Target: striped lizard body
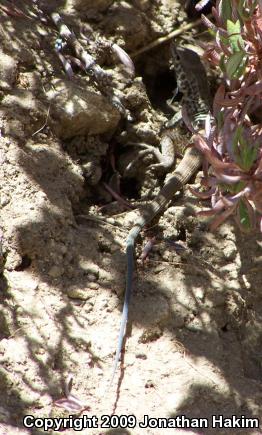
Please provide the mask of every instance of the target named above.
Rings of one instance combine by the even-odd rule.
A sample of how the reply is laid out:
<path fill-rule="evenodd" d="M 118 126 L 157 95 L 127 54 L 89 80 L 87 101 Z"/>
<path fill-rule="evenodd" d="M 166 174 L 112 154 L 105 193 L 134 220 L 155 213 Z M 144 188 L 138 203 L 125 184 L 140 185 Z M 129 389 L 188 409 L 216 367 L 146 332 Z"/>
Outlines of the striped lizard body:
<path fill-rule="evenodd" d="M 154 217 L 161 213 L 168 205 L 175 193 L 183 188 L 183 187 L 197 171 L 201 165 L 202 159 L 200 152 L 195 148 L 186 148 L 184 156 L 175 170 L 168 179 L 159 193 L 156 198 L 140 208 L 138 218 L 128 235 L 126 243 L 127 269 L 126 288 L 117 348 L 115 357 L 110 385 L 114 378 L 122 349 L 128 317 L 129 304 L 132 292 L 132 282 L 134 266 L 134 252 L 136 239 L 142 229 L 152 221 Z M 204 120 L 209 112 L 209 89 L 205 70 L 198 55 L 193 51 L 186 48 L 177 48 L 173 41 L 171 48 L 172 61 L 174 65 L 178 88 L 183 93 L 182 102 L 182 107 L 186 110 L 186 115 L 195 130 L 203 129 Z M 176 114 L 167 124 L 168 128 L 165 133 L 168 138 L 172 139 L 172 130 L 175 131 L 176 126 L 181 117 L 181 112 L 179 118 Z M 173 137 L 177 138 L 176 132 Z"/>

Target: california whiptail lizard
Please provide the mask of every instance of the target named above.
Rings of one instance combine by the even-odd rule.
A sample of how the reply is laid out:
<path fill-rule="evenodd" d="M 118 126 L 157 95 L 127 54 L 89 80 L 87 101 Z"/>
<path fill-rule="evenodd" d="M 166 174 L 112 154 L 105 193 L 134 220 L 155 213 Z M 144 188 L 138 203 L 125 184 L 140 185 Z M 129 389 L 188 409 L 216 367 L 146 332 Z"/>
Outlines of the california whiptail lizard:
<path fill-rule="evenodd" d="M 126 244 L 127 266 L 127 271 L 126 288 L 118 341 L 110 385 L 113 381 L 119 359 L 122 349 L 128 317 L 128 312 L 132 289 L 132 283 L 134 264 L 134 252 L 136 239 L 142 229 L 152 221 L 154 217 L 161 213 L 167 206 L 176 192 L 182 189 L 183 187 L 197 171 L 201 165 L 202 161 L 202 157 L 199 151 L 193 147 L 186 148 L 186 150 L 183 158 L 166 182 L 156 198 L 145 205 L 139 211 L 140 215 L 128 235 Z M 187 117 L 196 131 L 203 130 L 204 120 L 209 112 L 209 89 L 205 70 L 198 55 L 193 51 L 186 48 L 176 48 L 174 41 L 171 48 L 172 61 L 174 65 L 178 89 L 183 93 L 182 102 L 182 107 L 186 112 Z M 181 118 L 181 112 L 179 116 L 177 113 L 167 125 L 169 127 L 164 136 L 167 142 L 172 140 L 172 130 Z"/>

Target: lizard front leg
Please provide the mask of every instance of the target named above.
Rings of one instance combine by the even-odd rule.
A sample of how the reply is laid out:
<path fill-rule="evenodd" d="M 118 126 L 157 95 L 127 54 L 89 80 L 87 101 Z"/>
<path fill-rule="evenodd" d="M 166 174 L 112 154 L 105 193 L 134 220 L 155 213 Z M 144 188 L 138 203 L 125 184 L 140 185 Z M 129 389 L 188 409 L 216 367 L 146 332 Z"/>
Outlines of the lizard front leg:
<path fill-rule="evenodd" d="M 132 145 L 143 148 L 138 154 L 136 161 L 137 160 L 143 157 L 148 154 L 152 154 L 156 159 L 159 163 L 154 163 L 150 165 L 150 169 L 160 172 L 164 173 L 168 172 L 171 167 L 175 164 L 176 154 L 174 143 L 173 135 L 169 130 L 165 130 L 162 136 L 160 143 L 160 150 L 154 146 L 144 143 L 129 143 Z M 132 162 L 126 169 L 127 171 L 131 169 L 131 166 L 136 162 Z"/>

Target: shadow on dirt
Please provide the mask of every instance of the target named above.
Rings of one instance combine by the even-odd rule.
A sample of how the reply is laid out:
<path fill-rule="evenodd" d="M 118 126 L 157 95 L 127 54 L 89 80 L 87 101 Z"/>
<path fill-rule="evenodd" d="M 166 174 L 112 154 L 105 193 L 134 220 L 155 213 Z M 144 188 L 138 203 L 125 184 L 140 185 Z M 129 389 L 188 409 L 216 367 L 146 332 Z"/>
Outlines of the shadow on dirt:
<path fill-rule="evenodd" d="M 74 214 L 83 198 L 83 180 L 73 169 L 68 157 L 57 142 L 52 150 L 44 137 L 38 136 L 38 146 L 21 146 L 18 155 L 18 166 L 32 180 L 36 190 L 25 192 L 24 198 L 25 208 L 24 223 L 9 222 L 15 230 L 15 248 L 22 259 L 7 273 L 11 286 L 7 286 L 6 278 L 1 277 L 0 352 L 2 365 L 1 370 L 0 414 L 4 421 L 22 427 L 21 417 L 34 411 L 40 414 L 45 405 L 42 396 L 50 406 L 50 395 L 54 401 L 63 396 L 68 372 L 72 370 L 76 374 L 103 366 L 105 355 L 110 355 L 110 367 L 114 345 L 108 343 L 107 332 L 119 319 L 105 323 L 115 308 L 110 305 L 110 297 L 116 299 L 113 290 L 124 287 L 125 257 L 120 241 L 120 230 L 89 221 L 87 225 L 77 225 Z M 174 416 L 182 413 L 191 418 L 199 416 L 210 419 L 213 414 L 229 415 L 239 413 L 251 418 L 256 415 L 254 402 L 258 401 L 257 409 L 262 407 L 258 398 L 261 381 L 262 304 L 261 299 L 261 243 L 255 237 L 242 236 L 236 231 L 210 238 L 208 232 L 200 231 L 199 244 L 194 244 L 188 257 L 177 258 L 178 267 L 167 261 L 156 280 L 153 265 L 144 275 L 140 274 L 132 302 L 130 320 L 142 330 L 157 326 L 163 331 L 168 331 L 174 340 L 174 355 L 177 342 L 196 363 L 192 368 L 192 383 L 187 388 L 187 397 L 175 408 Z M 19 46 L 21 38 L 36 44 L 36 39 L 31 40 L 30 25 L 24 35 L 24 25 L 20 27 L 18 19 L 18 28 L 10 28 L 10 40 Z M 97 354 L 91 346 L 96 339 L 95 332 L 88 332 L 96 322 L 101 326 L 99 333 L 103 335 L 105 350 L 96 348 Z M 100 381 L 99 375 L 93 379 L 88 379 L 84 385 L 76 378 L 76 389 L 88 391 L 88 386 Z M 36 206 L 33 197 L 41 193 L 34 219 L 27 219 L 30 208 Z M 196 368 L 200 358 L 209 362 L 208 374 Z M 226 244 L 231 238 L 236 247 L 231 256 L 225 254 Z M 68 296 L 70 288 L 87 296 L 71 300 Z M 132 434 L 129 430 L 110 430 L 108 434 Z M 19 348 L 19 343 L 25 345 L 31 365 Z M 225 394 L 219 388 L 219 376 L 227 387 Z M 186 234 L 194 233 L 195 229 L 184 224 Z M 107 294 L 107 300 L 99 299 L 98 290 Z M 194 372 L 203 377 L 203 382 L 194 379 Z M 214 367 L 215 377 L 210 377 L 210 366 Z M 251 435 L 252 431 L 244 428 L 244 433 Z M 185 358 L 185 371 L 190 369 Z M 22 9 L 24 2 L 16 2 Z M 38 60 L 32 58 L 32 66 Z"/>

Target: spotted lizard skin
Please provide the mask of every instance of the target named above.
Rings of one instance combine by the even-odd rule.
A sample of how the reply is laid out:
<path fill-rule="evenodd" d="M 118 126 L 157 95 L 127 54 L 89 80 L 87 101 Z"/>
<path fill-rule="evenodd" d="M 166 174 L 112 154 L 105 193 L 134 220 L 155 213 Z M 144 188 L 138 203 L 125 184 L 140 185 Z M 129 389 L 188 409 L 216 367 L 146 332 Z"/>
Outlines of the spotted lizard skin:
<path fill-rule="evenodd" d="M 166 182 L 156 198 L 140 208 L 138 218 L 128 235 L 126 243 L 127 269 L 126 288 L 117 348 L 110 385 L 114 378 L 122 348 L 128 317 L 128 312 L 130 300 L 132 292 L 132 282 L 134 266 L 134 257 L 135 241 L 141 230 L 166 208 L 176 192 L 182 189 L 183 187 L 197 171 L 200 167 L 202 162 L 202 157 L 199 151 L 193 147 L 188 147 L 182 159 L 174 171 L 168 178 Z M 203 129 L 204 123 L 204 118 L 209 114 L 209 89 L 205 70 L 198 55 L 193 51 L 186 48 L 176 48 L 174 41 L 171 46 L 171 55 L 175 70 L 178 88 L 183 94 L 181 103 L 186 112 L 188 118 L 196 131 Z M 172 119 L 168 125 L 166 132 L 167 141 L 173 146 L 172 141 L 178 137 L 175 131 L 175 127 L 182 114 Z"/>

